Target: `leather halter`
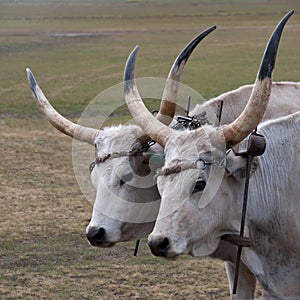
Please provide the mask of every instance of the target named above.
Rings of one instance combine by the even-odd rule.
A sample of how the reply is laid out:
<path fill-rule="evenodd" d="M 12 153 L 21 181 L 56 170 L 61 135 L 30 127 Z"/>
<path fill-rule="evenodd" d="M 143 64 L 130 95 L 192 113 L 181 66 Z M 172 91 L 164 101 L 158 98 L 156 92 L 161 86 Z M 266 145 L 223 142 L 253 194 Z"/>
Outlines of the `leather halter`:
<path fill-rule="evenodd" d="M 209 165 L 213 165 L 219 168 L 220 168 L 224 167 L 226 170 L 226 156 L 225 156 L 221 158 L 212 157 L 212 161 L 206 161 L 204 158 L 200 157 L 198 158 L 194 161 L 185 160 L 180 163 L 170 167 L 164 167 L 157 170 L 156 175 L 157 176 L 164 176 L 176 173 L 190 169 L 194 169 L 203 170 Z"/>
<path fill-rule="evenodd" d="M 90 163 L 89 168 L 90 173 L 92 172 L 94 168 L 97 164 L 102 163 L 109 159 L 124 157 L 137 156 L 144 156 L 145 158 L 145 153 L 149 153 L 147 151 L 151 146 L 155 144 L 156 143 L 152 140 L 150 140 L 144 145 L 139 147 L 135 147 L 133 148 L 129 151 L 123 151 L 108 153 L 100 157 L 97 156 L 97 152 L 95 153 L 96 157 L 94 161 Z"/>

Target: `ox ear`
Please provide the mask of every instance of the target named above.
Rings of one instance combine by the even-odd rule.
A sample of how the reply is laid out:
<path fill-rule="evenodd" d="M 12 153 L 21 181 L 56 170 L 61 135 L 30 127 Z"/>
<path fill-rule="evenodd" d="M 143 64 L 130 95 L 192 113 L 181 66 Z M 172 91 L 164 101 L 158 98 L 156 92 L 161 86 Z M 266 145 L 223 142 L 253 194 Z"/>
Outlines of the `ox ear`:
<path fill-rule="evenodd" d="M 236 155 L 233 151 L 231 151 L 227 154 L 226 159 L 226 170 L 228 175 L 234 177 L 237 181 L 244 179 L 246 175 L 246 162 L 247 158 L 244 156 L 240 156 Z M 254 173 L 259 165 L 259 161 L 257 157 L 253 157 L 251 164 L 250 173 L 250 178 Z"/>

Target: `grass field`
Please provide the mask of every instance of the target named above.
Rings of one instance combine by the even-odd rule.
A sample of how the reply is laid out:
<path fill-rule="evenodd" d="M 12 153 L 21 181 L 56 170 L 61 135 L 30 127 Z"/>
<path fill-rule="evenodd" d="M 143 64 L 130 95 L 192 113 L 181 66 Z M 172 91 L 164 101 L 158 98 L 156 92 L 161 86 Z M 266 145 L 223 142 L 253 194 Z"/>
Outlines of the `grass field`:
<path fill-rule="evenodd" d="M 136 77 L 165 77 L 175 57 L 188 41 L 205 28 L 217 24 L 218 30 L 210 35 L 193 54 L 185 69 L 182 81 L 208 98 L 253 81 L 267 40 L 277 22 L 290 8 L 296 11 L 285 29 L 279 51 L 274 80 L 300 81 L 300 2 L 296 0 L 276 1 L 225 0 L 215 1 L 174 1 L 152 0 L 145 1 L 47 0 L 0 0 L 0 147 L 1 151 L 0 170 L 0 299 L 204 299 L 228 299 L 227 279 L 222 262 L 210 259 L 193 259 L 187 256 L 171 262 L 153 257 L 144 241 L 137 257 L 132 256 L 134 243 L 124 243 L 110 249 L 95 249 L 88 245 L 84 231 L 91 215 L 91 206 L 81 193 L 75 179 L 72 167 L 72 141 L 55 130 L 40 116 L 28 88 L 25 72 L 25 67 L 31 67 L 40 85 L 55 107 L 63 114 L 75 120 L 94 97 L 108 88 L 121 82 L 126 57 L 136 44 L 141 45 L 136 68 Z M 122 99 L 115 99 L 116 103 L 123 104 Z M 258 288 L 257 297 L 261 294 Z"/>

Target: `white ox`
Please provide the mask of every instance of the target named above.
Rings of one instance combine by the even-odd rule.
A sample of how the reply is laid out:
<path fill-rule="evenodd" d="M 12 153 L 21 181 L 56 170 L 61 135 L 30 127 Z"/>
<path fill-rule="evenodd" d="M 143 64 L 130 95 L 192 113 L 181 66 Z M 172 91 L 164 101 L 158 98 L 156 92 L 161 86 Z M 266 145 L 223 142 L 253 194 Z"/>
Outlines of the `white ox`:
<path fill-rule="evenodd" d="M 95 203 L 91 222 L 87 228 L 87 232 L 92 244 L 99 246 L 109 246 L 121 241 L 126 241 L 142 237 L 150 233 L 154 225 L 154 221 L 145 223 L 133 223 L 112 219 L 101 213 L 97 207 L 101 207 L 101 202 L 107 203 L 107 198 L 113 194 L 119 194 L 124 199 L 133 202 L 153 202 L 159 198 L 156 186 L 145 189 L 139 189 L 126 184 L 113 172 L 107 172 L 115 166 L 112 161 L 121 159 L 107 159 L 105 163 L 97 164 L 91 175 L 95 186 L 97 189 L 97 198 Z M 131 150 L 132 146 L 143 133 L 139 127 L 135 126 L 122 126 L 118 127 L 106 128 L 97 136 L 98 132 L 87 129 L 78 129 L 84 133 L 81 137 L 76 136 L 74 137 L 92 144 L 95 137 L 99 157 L 103 157 L 104 154 Z M 222 120 L 224 124 L 231 122 L 244 108 L 251 93 L 252 85 L 242 87 L 237 90 L 229 92 L 207 102 L 202 107 L 198 106 L 193 110 L 192 115 L 196 115 L 203 111 L 216 111 L 219 99 L 224 100 L 224 106 Z M 277 83 L 273 85 L 273 91 L 271 97 L 273 104 L 268 109 L 265 116 L 267 118 L 277 117 L 297 110 L 299 106 L 300 92 L 300 84 L 296 83 Z M 37 99 L 41 110 L 55 127 L 67 134 L 73 136 L 77 126 L 61 119 L 53 109 L 38 87 L 30 71 L 28 71 L 29 81 L 34 94 Z M 233 250 L 230 246 L 225 244 L 219 248 L 214 255 L 223 259 L 233 261 L 235 257 Z M 252 287 L 255 281 L 245 267 L 244 273 L 241 274 L 240 283 L 245 279 L 245 287 L 242 288 L 244 295 L 249 287 L 248 295 L 252 295 L 254 290 Z M 139 157 L 130 157 L 138 172 L 147 172 L 148 167 L 143 164 Z M 134 219 L 136 211 L 129 211 L 128 206 L 126 211 L 119 212 L 124 215 L 124 219 Z M 125 170 L 128 169 L 128 157 L 125 161 Z M 111 207 L 111 209 L 117 209 L 117 207 Z"/>
<path fill-rule="evenodd" d="M 252 94 L 244 111 L 231 124 L 215 128 L 207 125 L 194 131 L 176 132 L 158 122 L 149 113 L 143 104 L 134 81 L 134 66 L 137 49 L 132 52 L 127 62 L 125 74 L 125 98 L 132 116 L 147 133 L 164 147 L 166 156 L 165 165 L 158 173 L 158 187 L 162 198 L 159 214 L 153 231 L 149 237 L 149 245 L 152 251 L 156 255 L 168 258 L 174 258 L 183 253 L 199 256 L 212 255 L 220 245 L 221 237 L 227 234 L 238 234 L 240 227 L 244 174 L 246 159 L 227 150 L 244 140 L 250 132 L 254 130 L 262 119 L 269 101 L 272 84 L 272 74 L 278 45 L 284 25 L 293 12 L 289 12 L 282 20 L 274 31 L 266 49 Z M 252 247 L 243 250 L 242 260 L 262 285 L 265 291 L 264 296 L 279 299 L 300 299 L 300 207 L 299 202 L 300 188 L 299 184 L 300 174 L 299 154 L 300 146 L 300 112 L 265 123 L 259 127 L 259 132 L 265 136 L 267 141 L 267 151 L 263 156 L 252 160 L 248 211 L 246 226 L 246 233 L 252 240 Z M 222 179 L 216 187 L 210 184 L 220 172 L 220 169 L 224 170 Z"/>
<path fill-rule="evenodd" d="M 153 228 L 155 219 L 160 205 L 156 205 L 157 211 L 151 222 L 129 223 L 110 218 L 98 208 L 113 203 L 110 199 L 113 195 L 117 195 L 121 199 L 135 203 L 153 202 L 160 198 L 153 176 L 149 178 L 148 188 L 137 188 L 128 184 L 124 184 L 131 172 L 130 164 L 135 171 L 136 175 L 142 176 L 149 172 L 149 166 L 143 163 L 143 156 L 134 156 L 126 155 L 123 157 L 113 159 L 110 157 L 101 163 L 99 158 L 103 158 L 110 154 L 129 152 L 134 148 L 142 148 L 148 140 L 141 128 L 135 125 L 131 125 L 112 127 L 107 127 L 102 130 L 98 130 L 81 126 L 73 123 L 62 116 L 54 109 L 38 85 L 30 69 L 27 69 L 28 82 L 34 97 L 41 112 L 52 125 L 65 134 L 96 147 L 97 151 L 97 163 L 91 173 L 91 180 L 97 190 L 97 194 L 93 212 L 92 220 L 86 230 L 88 239 L 92 245 L 104 247 L 113 245 L 118 242 L 132 240 L 140 238 L 151 232 Z M 210 33 L 216 29 L 216 26 L 212 26 L 198 35 L 183 49 L 174 62 L 169 73 L 163 93 L 162 100 L 157 119 L 167 124 L 171 122 L 175 113 L 176 101 L 180 78 L 184 67 L 189 57 L 198 44 Z M 162 148 L 157 145 L 151 147 L 151 151 L 159 153 L 163 153 Z M 123 165 L 123 170 L 114 173 L 114 170 L 117 164 L 119 171 Z M 124 211 L 121 219 L 126 219 L 126 211 Z M 128 219 L 133 214 L 135 212 L 129 212 Z M 114 205 L 110 209 L 117 209 Z M 295 110 L 292 106 L 288 109 Z M 120 163 L 125 159 L 126 163 Z"/>

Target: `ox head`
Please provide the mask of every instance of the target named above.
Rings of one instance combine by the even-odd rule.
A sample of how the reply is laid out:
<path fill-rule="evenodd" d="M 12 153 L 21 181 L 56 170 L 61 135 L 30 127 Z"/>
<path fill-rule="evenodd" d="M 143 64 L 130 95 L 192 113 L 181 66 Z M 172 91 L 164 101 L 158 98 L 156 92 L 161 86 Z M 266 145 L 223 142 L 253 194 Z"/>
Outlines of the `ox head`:
<path fill-rule="evenodd" d="M 131 125 L 106 128 L 102 130 L 87 128 L 71 122 L 59 114 L 51 105 L 38 85 L 31 71 L 27 68 L 28 81 L 34 97 L 40 110 L 53 126 L 64 133 L 76 139 L 96 146 L 96 160 L 91 169 L 91 179 L 96 191 L 96 198 L 93 209 L 92 218 L 86 229 L 86 235 L 91 244 L 95 246 L 106 247 L 113 246 L 116 242 L 138 239 L 151 232 L 158 213 L 160 198 L 153 176 L 158 165 L 149 159 L 144 157 L 143 152 L 150 138 L 144 133 L 140 127 Z M 202 32 L 189 43 L 178 56 L 171 68 L 164 89 L 160 109 L 156 119 L 167 126 L 172 120 L 175 112 L 178 88 L 180 79 L 184 66 L 192 52 L 199 43 L 204 38 L 217 27 L 213 26 Z M 158 145 L 150 150 L 155 153 L 163 153 L 162 148 Z"/>
<path fill-rule="evenodd" d="M 158 187 L 161 197 L 161 205 L 156 223 L 153 231 L 149 237 L 149 246 L 155 255 L 172 258 L 184 253 L 189 253 L 196 256 L 212 254 L 216 249 L 223 234 L 235 232 L 237 228 L 227 212 L 234 209 L 234 200 L 240 198 L 240 177 L 246 161 L 240 157 L 236 157 L 230 149 L 245 139 L 259 124 L 267 107 L 271 90 L 273 70 L 280 38 L 285 24 L 294 11 L 290 11 L 280 22 L 275 29 L 267 45 L 257 76 L 253 90 L 247 105 L 239 117 L 230 124 L 215 128 L 211 126 L 205 126 L 193 131 L 177 132 L 155 120 L 144 106 L 134 79 L 134 67 L 138 47 L 133 50 L 127 61 L 124 79 L 124 86 L 125 100 L 132 115 L 138 124 L 155 140 L 165 149 L 165 165 L 158 173 Z"/>

